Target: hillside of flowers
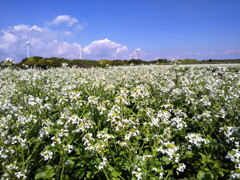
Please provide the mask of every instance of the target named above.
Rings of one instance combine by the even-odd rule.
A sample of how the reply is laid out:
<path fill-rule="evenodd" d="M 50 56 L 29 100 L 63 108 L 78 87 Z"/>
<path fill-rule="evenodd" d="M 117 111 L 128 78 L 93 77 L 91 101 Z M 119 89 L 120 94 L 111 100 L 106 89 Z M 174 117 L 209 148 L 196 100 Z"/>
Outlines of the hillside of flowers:
<path fill-rule="evenodd" d="M 207 67 L 168 65 L 170 66 L 150 65 L 148 66 L 125 66 L 87 69 L 64 67 L 44 70 L 38 69 L 32 69 L 20 70 L 8 68 L 0 69 L 0 179 L 53 179 L 70 180 L 74 179 L 125 180 L 192 179 L 240 179 L 240 67 L 223 67 L 205 66 Z"/>

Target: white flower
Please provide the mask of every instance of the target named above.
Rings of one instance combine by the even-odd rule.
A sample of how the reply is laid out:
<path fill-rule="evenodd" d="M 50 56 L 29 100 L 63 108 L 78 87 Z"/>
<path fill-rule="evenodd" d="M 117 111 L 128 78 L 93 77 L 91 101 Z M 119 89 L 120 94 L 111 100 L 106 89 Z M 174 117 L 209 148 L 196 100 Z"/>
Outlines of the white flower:
<path fill-rule="evenodd" d="M 22 178 L 25 179 L 28 177 L 24 174 L 26 173 L 24 173 L 20 171 L 21 172 L 16 172 L 15 174 L 18 179 Z"/>
<path fill-rule="evenodd" d="M 46 150 L 42 152 L 41 152 L 40 156 L 41 154 L 42 158 L 43 156 L 45 161 L 52 159 L 53 155 L 53 152 L 49 150 Z"/>
<path fill-rule="evenodd" d="M 231 171 L 231 173 L 230 178 L 235 179 L 240 179 L 240 173 L 237 173 L 233 171 Z"/>
<path fill-rule="evenodd" d="M 156 150 L 158 151 L 169 156 L 171 160 L 172 159 L 175 157 L 178 157 L 178 154 L 176 154 L 179 149 L 180 148 L 173 143 L 175 142 L 166 142 L 168 143 L 164 143 L 164 147 L 161 147 Z"/>
<path fill-rule="evenodd" d="M 188 133 L 186 137 L 185 138 L 192 144 L 193 144 L 198 147 L 202 145 L 202 143 L 207 144 L 208 142 L 209 141 L 201 137 L 201 135 L 196 133 Z"/>
<path fill-rule="evenodd" d="M 160 172 L 159 174 L 159 178 L 162 179 L 164 178 L 164 172 Z"/>
<path fill-rule="evenodd" d="M 137 180 L 141 180 L 142 178 L 142 174 L 143 173 L 139 172 L 137 173 L 136 174 Z"/>
<path fill-rule="evenodd" d="M 67 144 L 69 145 L 65 146 L 64 147 L 64 151 L 68 151 L 66 152 L 71 153 L 73 150 L 74 146 L 72 145 Z"/>
<path fill-rule="evenodd" d="M 177 169 L 177 171 L 182 172 L 184 172 L 185 168 L 186 170 L 186 166 L 183 162 Z"/>
<path fill-rule="evenodd" d="M 177 129 L 177 130 L 181 130 L 186 127 L 187 127 L 187 124 L 182 120 L 183 119 L 179 117 L 175 117 L 171 119 L 171 126 L 175 126 Z"/>
<path fill-rule="evenodd" d="M 142 169 L 137 166 L 135 166 L 135 167 L 137 171 L 133 171 L 132 174 L 134 174 L 137 178 L 137 180 L 141 180 L 142 178 L 142 171 L 141 173 Z"/>
<path fill-rule="evenodd" d="M 232 162 L 234 162 L 238 164 L 240 164 L 240 150 L 238 149 L 233 149 L 229 152 L 228 153 L 226 157 L 227 159 L 231 159 Z"/>
<path fill-rule="evenodd" d="M 62 67 L 64 68 L 68 67 L 68 64 L 66 63 L 62 63 Z"/>
<path fill-rule="evenodd" d="M 237 134 L 240 129 L 240 127 L 235 127 L 227 126 L 223 126 L 225 127 L 220 127 L 219 130 L 220 132 L 224 132 L 224 134 L 227 138 L 226 137 L 226 142 L 231 143 L 229 142 L 233 142 L 235 141 L 236 143 L 234 135 L 235 136 L 237 136 Z"/>
<path fill-rule="evenodd" d="M 108 158 L 104 157 L 103 156 L 102 161 L 98 166 L 97 168 L 100 170 L 104 169 L 104 168 L 107 164 L 107 159 Z"/>
<path fill-rule="evenodd" d="M 98 101 L 99 97 L 91 96 L 89 97 L 88 98 L 88 103 L 90 104 L 97 105 L 98 103 Z"/>
<path fill-rule="evenodd" d="M 211 104 L 211 102 L 210 102 L 208 97 L 206 96 L 202 96 L 202 100 L 201 98 L 200 101 L 202 104 L 202 105 L 206 106 L 210 106 Z"/>

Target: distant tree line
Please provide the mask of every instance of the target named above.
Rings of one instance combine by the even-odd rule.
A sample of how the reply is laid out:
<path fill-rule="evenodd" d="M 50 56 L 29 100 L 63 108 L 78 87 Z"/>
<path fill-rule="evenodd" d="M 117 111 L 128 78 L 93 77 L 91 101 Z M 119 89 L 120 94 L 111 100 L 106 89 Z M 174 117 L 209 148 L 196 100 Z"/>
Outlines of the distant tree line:
<path fill-rule="evenodd" d="M 20 63 L 13 63 L 9 58 L 4 61 L 0 62 L 0 67 L 9 67 L 9 66 L 21 68 L 32 67 L 36 67 L 40 68 L 45 69 L 53 67 L 61 67 L 63 63 L 67 64 L 67 66 L 72 67 L 88 68 L 93 67 L 105 67 L 109 65 L 111 66 L 128 65 L 135 65 L 146 64 L 144 65 L 153 64 L 171 64 L 172 61 L 171 61 L 167 59 L 158 59 L 150 61 L 144 61 L 140 59 L 122 60 L 107 60 L 105 59 L 97 61 L 93 60 L 85 60 L 79 59 L 67 60 L 69 59 L 55 57 L 45 58 L 38 56 L 33 56 L 35 57 L 26 58 L 22 59 Z M 212 63 L 216 64 L 223 63 L 240 63 L 240 59 L 234 59 L 216 60 L 212 59 L 204 60 L 200 61 L 195 59 L 178 59 L 174 61 L 176 61 L 180 62 L 182 64 L 205 64 Z"/>

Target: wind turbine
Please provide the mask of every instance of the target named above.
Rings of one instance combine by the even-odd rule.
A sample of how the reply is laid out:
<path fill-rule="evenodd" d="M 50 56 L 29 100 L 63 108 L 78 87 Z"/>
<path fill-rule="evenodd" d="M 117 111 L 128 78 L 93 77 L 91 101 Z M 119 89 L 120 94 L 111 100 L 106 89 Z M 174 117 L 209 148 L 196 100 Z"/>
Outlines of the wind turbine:
<path fill-rule="evenodd" d="M 26 41 L 28 42 L 25 42 L 25 46 L 27 51 L 27 56 L 29 59 L 29 51 L 28 47 L 30 46 L 32 50 L 32 47 L 30 43 L 31 42 Z"/>
<path fill-rule="evenodd" d="M 27 42 L 26 40 L 25 45 L 27 52 L 27 56 L 29 59 L 29 51 L 28 47 L 31 47 L 32 51 L 33 50 L 31 45 L 29 41 L 28 40 L 28 36 L 29 30 L 27 33 Z"/>
<path fill-rule="evenodd" d="M 79 48 L 80 54 L 80 59 L 82 59 L 82 48 Z"/>
<path fill-rule="evenodd" d="M 135 59 L 137 59 L 137 52 L 140 50 L 136 49 L 135 49 Z"/>
<path fill-rule="evenodd" d="M 114 53 L 114 57 L 115 61 L 117 59 L 116 55 L 117 57 L 117 53 Z"/>
<path fill-rule="evenodd" d="M 131 55 L 131 54 L 129 54 L 128 58 L 130 61 Z"/>

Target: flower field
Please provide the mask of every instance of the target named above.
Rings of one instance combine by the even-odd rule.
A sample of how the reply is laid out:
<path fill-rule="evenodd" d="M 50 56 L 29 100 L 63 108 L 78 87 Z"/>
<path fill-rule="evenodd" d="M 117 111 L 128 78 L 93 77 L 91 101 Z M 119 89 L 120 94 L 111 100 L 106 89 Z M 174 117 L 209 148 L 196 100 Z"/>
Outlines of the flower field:
<path fill-rule="evenodd" d="M 151 65 L 147 66 L 131 66 L 83 69 L 66 67 L 44 70 L 37 69 L 17 70 L 9 68 L 0 70 L 0 179 L 59 179 L 63 180 L 82 179 L 134 180 L 183 179 L 240 179 L 240 67 L 228 67 L 166 66 Z"/>

